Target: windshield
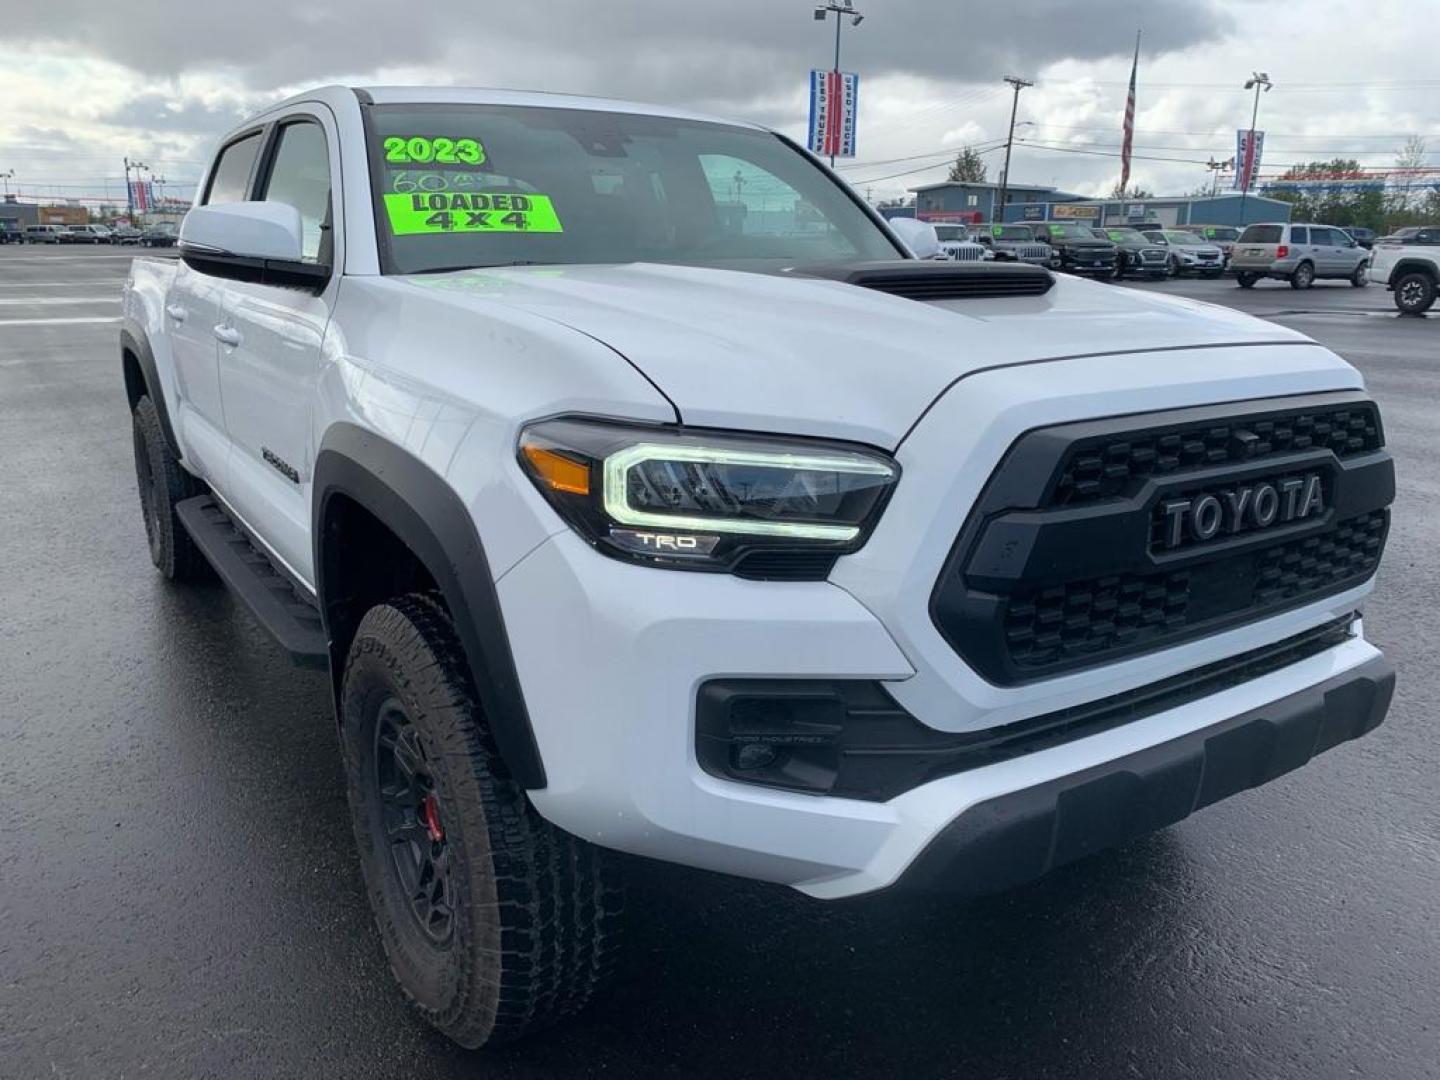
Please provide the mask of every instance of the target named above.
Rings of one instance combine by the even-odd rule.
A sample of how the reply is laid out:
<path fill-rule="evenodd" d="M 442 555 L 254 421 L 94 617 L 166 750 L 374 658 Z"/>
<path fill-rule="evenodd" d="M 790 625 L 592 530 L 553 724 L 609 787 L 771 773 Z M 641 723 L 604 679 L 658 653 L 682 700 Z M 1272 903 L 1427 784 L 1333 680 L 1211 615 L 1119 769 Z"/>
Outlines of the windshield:
<path fill-rule="evenodd" d="M 1012 226 L 997 226 L 991 226 L 991 235 L 997 239 L 1008 241 L 1030 241 L 1034 238 L 1026 227 Z"/>
<path fill-rule="evenodd" d="M 1076 224 L 1051 224 L 1046 227 L 1051 237 L 1066 239 L 1095 239 L 1089 227 Z"/>
<path fill-rule="evenodd" d="M 1163 234 L 1170 243 L 1181 246 L 1202 246 L 1204 242 L 1195 234 L 1181 230 L 1165 230 Z"/>
<path fill-rule="evenodd" d="M 955 225 L 935 225 L 937 237 L 940 241 L 968 241 L 968 227 Z"/>
<path fill-rule="evenodd" d="M 370 147 L 382 254 L 388 273 L 408 273 L 521 263 L 579 264 L 645 261 L 701 265 L 768 262 L 781 266 L 807 261 L 896 259 L 902 256 L 859 204 L 808 158 L 771 133 L 720 124 L 614 112 L 507 106 L 425 104 L 378 106 L 368 110 Z"/>
<path fill-rule="evenodd" d="M 1144 243 L 1146 238 L 1135 229 L 1109 229 L 1105 231 L 1109 239 L 1116 243 Z"/>

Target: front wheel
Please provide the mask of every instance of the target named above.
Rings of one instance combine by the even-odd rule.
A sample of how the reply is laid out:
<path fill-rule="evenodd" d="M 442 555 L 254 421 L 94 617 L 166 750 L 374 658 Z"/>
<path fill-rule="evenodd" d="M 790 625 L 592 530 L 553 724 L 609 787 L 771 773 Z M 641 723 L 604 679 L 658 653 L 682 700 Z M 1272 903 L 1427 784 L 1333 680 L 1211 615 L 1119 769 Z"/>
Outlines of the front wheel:
<path fill-rule="evenodd" d="M 1301 263 L 1292 273 L 1289 279 L 1290 284 L 1293 289 L 1300 290 L 1308 289 L 1313 285 L 1315 278 L 1315 272 L 1313 266 L 1308 263 Z"/>
<path fill-rule="evenodd" d="M 1398 278 L 1394 283 L 1394 302 L 1397 309 L 1403 314 L 1414 315 L 1422 314 L 1430 309 L 1435 302 L 1437 294 L 1437 283 L 1435 278 L 1423 272 L 1409 272 Z"/>
<path fill-rule="evenodd" d="M 1361 263 L 1351 275 L 1350 282 L 1351 286 L 1357 288 L 1366 287 L 1368 283 L 1368 268 L 1367 264 Z"/>
<path fill-rule="evenodd" d="M 341 698 L 342 735 L 350 806 L 367 892 L 390 965 L 405 992 L 428 1022 L 466 1048 L 513 1040 L 576 1012 L 588 1002 L 611 971 L 618 941 L 622 895 L 609 854 L 552 826 L 538 814 L 500 760 L 474 695 L 467 665 L 450 619 L 436 598 L 413 593 L 371 608 L 360 623 L 346 660 Z"/>

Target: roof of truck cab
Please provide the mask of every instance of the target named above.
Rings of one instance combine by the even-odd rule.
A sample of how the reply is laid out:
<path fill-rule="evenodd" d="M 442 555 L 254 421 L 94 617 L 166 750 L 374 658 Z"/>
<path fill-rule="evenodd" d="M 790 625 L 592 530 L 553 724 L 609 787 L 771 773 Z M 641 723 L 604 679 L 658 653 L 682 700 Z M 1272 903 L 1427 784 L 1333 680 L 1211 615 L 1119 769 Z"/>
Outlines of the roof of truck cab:
<path fill-rule="evenodd" d="M 306 91 L 279 102 L 263 111 L 269 113 L 301 102 L 322 101 L 337 105 L 336 97 L 366 96 L 376 104 L 473 104 L 584 110 L 636 114 L 723 124 L 765 130 L 763 126 L 744 121 L 704 114 L 668 106 L 569 94 L 496 88 L 441 86 L 370 86 L 358 87 L 331 85 Z"/>

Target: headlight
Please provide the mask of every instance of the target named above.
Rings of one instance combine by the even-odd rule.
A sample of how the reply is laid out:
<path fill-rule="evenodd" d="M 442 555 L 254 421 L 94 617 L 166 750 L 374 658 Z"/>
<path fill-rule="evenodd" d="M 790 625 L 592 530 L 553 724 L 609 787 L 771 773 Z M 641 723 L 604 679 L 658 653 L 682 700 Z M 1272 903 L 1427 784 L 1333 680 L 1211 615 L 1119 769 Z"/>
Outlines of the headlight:
<path fill-rule="evenodd" d="M 548 501 L 588 542 L 610 556 L 671 568 L 732 572 L 753 577 L 824 578 L 837 557 L 863 546 L 900 472 L 897 463 L 875 450 L 821 441 L 747 436 L 662 426 L 644 426 L 585 419 L 555 419 L 524 427 L 519 440 L 519 463 Z"/>

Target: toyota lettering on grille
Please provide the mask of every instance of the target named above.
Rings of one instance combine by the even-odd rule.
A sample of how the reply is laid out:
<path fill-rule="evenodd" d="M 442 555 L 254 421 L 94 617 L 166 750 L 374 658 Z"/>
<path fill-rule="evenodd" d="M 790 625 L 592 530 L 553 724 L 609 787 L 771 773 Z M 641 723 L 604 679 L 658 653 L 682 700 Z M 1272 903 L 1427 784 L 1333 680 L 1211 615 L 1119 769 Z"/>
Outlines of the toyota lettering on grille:
<path fill-rule="evenodd" d="M 1221 536 L 1269 528 L 1277 524 L 1302 520 L 1324 512 L 1324 494 L 1320 476 L 1316 473 L 1201 494 L 1191 498 L 1168 500 L 1160 505 L 1163 516 L 1162 546 L 1167 549 L 1178 548 L 1188 540 L 1203 543 Z"/>

